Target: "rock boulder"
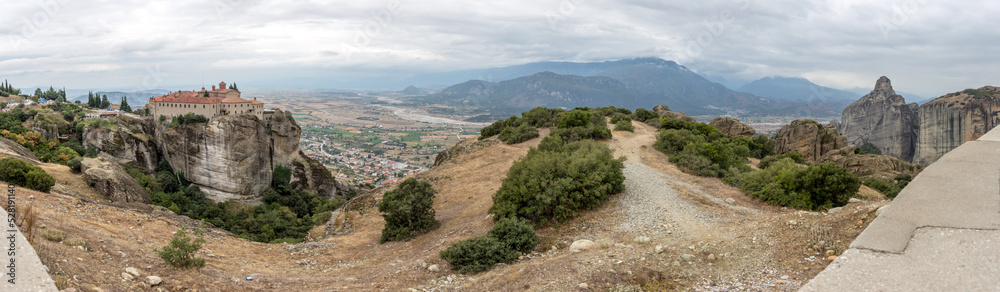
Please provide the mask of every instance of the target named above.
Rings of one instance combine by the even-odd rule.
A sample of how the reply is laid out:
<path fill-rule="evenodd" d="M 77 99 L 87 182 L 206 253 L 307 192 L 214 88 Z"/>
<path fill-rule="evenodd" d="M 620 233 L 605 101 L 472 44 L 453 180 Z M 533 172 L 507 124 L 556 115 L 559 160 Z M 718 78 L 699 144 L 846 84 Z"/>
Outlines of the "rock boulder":
<path fill-rule="evenodd" d="M 838 149 L 847 146 L 846 138 L 832 125 L 823 126 L 813 120 L 803 119 L 798 119 L 787 125 L 783 126 L 775 137 L 775 154 L 782 154 L 793 151 L 799 151 L 807 161 L 816 161 L 821 159 L 823 155 L 832 150 Z"/>
<path fill-rule="evenodd" d="M 116 163 L 105 157 L 97 158 L 83 158 L 81 168 L 84 179 L 96 190 L 103 195 L 115 202 L 124 203 L 151 203 L 151 199 L 145 189 L 140 186 Z"/>
<path fill-rule="evenodd" d="M 740 135 L 748 137 L 753 137 L 756 131 L 751 127 L 741 122 L 737 119 L 730 117 L 719 117 L 712 120 L 709 124 L 717 128 L 727 137 L 739 136 Z"/>
<path fill-rule="evenodd" d="M 696 120 L 685 114 L 680 112 L 673 112 L 665 105 L 661 105 L 654 106 L 653 112 L 657 113 L 660 117 L 664 116 L 669 115 L 687 122 L 696 122 Z"/>

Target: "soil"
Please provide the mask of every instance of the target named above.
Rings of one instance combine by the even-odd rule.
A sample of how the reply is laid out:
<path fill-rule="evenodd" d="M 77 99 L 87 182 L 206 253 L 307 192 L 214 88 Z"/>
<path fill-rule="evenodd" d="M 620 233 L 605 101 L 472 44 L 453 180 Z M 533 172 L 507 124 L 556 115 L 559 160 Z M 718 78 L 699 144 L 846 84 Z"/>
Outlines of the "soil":
<path fill-rule="evenodd" d="M 651 148 L 657 129 L 636 121 L 635 133 L 615 131 L 608 145 L 626 159 L 626 191 L 594 210 L 586 211 L 570 222 L 537 230 L 542 242 L 536 250 L 510 265 L 502 264 L 487 272 L 467 276 L 456 273 L 437 254 L 457 241 L 485 234 L 493 224 L 487 210 L 509 167 L 540 141 L 540 137 L 513 146 L 499 143 L 475 149 L 416 176 L 432 183 L 437 193 L 434 206 L 441 227 L 408 242 L 377 243 L 384 223 L 373 204 L 387 188 L 353 199 L 360 202 L 345 213 L 351 225 L 337 236 L 299 244 L 264 244 L 237 238 L 221 229 L 207 229 L 206 244 L 197 255 L 206 259 L 206 267 L 196 270 L 177 269 L 166 264 L 152 251 L 165 245 L 180 227 L 197 228 L 198 222 L 158 207 L 117 205 L 106 202 L 65 166 L 42 165 L 59 182 L 52 192 L 44 193 L 18 188 L 18 200 L 28 201 L 38 216 L 33 244 L 60 290 L 72 287 L 82 291 L 404 291 L 410 289 L 428 291 L 578 291 L 584 282 L 590 291 L 747 290 L 794 291 L 828 265 L 827 249 L 838 256 L 874 217 L 874 209 L 889 203 L 869 189 L 865 199 L 829 212 L 808 212 L 765 205 L 716 179 L 685 174 L 670 163 L 667 156 Z M 48 240 L 38 234 L 48 227 L 85 240 L 85 248 Z M 594 249 L 573 252 L 567 247 L 580 238 L 598 243 Z M 126 267 L 137 267 L 143 275 L 134 280 L 123 280 L 120 275 Z M 152 288 L 142 280 L 148 275 L 163 277 L 163 283 Z M 440 271 L 433 272 L 425 267 L 438 264 Z M 324 225 L 310 234 L 320 234 Z"/>

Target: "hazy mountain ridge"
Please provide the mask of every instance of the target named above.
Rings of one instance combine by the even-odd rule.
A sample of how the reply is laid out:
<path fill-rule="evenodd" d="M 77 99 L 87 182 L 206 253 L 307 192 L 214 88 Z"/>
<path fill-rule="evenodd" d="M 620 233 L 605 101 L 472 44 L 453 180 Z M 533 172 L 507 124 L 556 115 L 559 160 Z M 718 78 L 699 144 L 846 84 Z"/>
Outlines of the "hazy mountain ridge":
<path fill-rule="evenodd" d="M 806 104 L 800 101 L 778 101 L 732 90 L 723 85 L 708 80 L 685 67 L 674 62 L 655 58 L 639 58 L 634 59 L 593 63 L 548 62 L 527 64 L 482 71 L 495 73 L 494 77 L 545 68 L 550 70 L 509 80 L 496 82 L 473 80 L 450 86 L 440 92 L 416 99 L 429 103 L 468 107 L 478 106 L 500 116 L 513 114 L 538 106 L 571 108 L 581 106 L 604 106 L 611 105 L 627 108 L 650 108 L 658 104 L 666 104 L 676 110 L 694 115 L 795 115 L 818 116 L 839 114 L 845 104 L 829 103 L 808 104 L 808 109 L 803 110 Z M 597 74 L 593 76 L 572 75 L 568 73 Z"/>

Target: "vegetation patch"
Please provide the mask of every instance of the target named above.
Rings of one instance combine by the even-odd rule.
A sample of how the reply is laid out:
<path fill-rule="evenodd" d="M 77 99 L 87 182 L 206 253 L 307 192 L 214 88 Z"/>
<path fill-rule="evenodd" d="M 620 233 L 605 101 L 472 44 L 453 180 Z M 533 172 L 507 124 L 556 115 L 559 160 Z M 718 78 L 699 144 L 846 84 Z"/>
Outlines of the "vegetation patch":
<path fill-rule="evenodd" d="M 624 187 L 623 158 L 615 159 L 607 146 L 590 140 L 566 142 L 559 136 L 549 136 L 542 140 L 538 148 L 531 148 L 526 156 L 512 165 L 501 187 L 493 196 L 493 206 L 489 209 L 497 221 L 503 218 L 520 218 L 543 225 L 553 222 L 562 222 L 576 215 L 579 210 L 590 209 L 598 206 L 613 194 L 621 192 Z"/>
<path fill-rule="evenodd" d="M 737 173 L 724 179 L 725 182 L 738 188 L 748 195 L 769 204 L 807 210 L 824 210 L 845 205 L 851 197 L 856 194 L 860 186 L 859 179 L 842 168 L 831 162 L 816 164 L 805 167 L 797 164 L 790 158 L 783 158 L 771 163 L 763 170 Z"/>
<path fill-rule="evenodd" d="M 7 157 L 0 160 L 0 179 L 9 183 L 43 192 L 48 192 L 55 183 L 54 178 L 40 168 L 20 159 L 12 157 Z"/>
<path fill-rule="evenodd" d="M 183 225 L 174 235 L 171 241 L 160 249 L 153 250 L 167 263 L 173 266 L 183 268 L 202 268 L 205 264 L 205 259 L 195 257 L 195 253 L 200 250 L 205 241 L 203 237 L 203 230 L 199 229 L 193 232 L 197 237 L 193 238 L 187 235 L 186 229 Z"/>
<path fill-rule="evenodd" d="M 433 208 L 433 199 L 436 192 L 432 189 L 430 184 L 413 178 L 408 178 L 395 189 L 385 193 L 378 207 L 386 223 L 379 243 L 390 241 L 405 241 L 439 227 L 440 223 L 435 218 L 435 212 Z"/>
<path fill-rule="evenodd" d="M 528 224 L 520 220 L 509 218 L 505 218 L 498 221 L 496 225 L 486 235 L 461 241 L 440 252 L 440 256 L 451 264 L 453 268 L 463 273 L 475 273 L 488 270 L 498 263 L 510 263 L 517 259 L 520 254 L 532 251 L 538 245 L 538 239 L 532 227 Z"/>
<path fill-rule="evenodd" d="M 193 185 L 184 178 L 183 173 L 175 174 L 167 162 L 161 159 L 155 178 L 133 169 L 126 170 L 136 181 L 150 193 L 153 204 L 165 207 L 177 214 L 203 220 L 228 231 L 241 238 L 266 243 L 277 243 L 282 242 L 297 243 L 302 241 L 313 226 L 324 223 L 318 221 L 343 204 L 341 200 L 329 200 L 305 191 L 293 189 L 289 186 L 291 172 L 286 168 L 280 166 L 274 169 L 271 187 L 265 193 L 262 204 L 255 206 L 244 205 L 235 201 L 221 202 L 217 203 L 207 199 L 204 193 L 197 186 Z"/>

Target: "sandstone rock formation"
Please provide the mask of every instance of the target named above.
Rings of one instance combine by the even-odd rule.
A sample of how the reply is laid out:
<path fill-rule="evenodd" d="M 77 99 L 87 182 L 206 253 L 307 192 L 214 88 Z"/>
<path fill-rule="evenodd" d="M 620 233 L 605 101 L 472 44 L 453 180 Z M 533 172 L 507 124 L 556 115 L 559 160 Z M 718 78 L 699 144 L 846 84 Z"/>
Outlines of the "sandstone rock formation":
<path fill-rule="evenodd" d="M 872 154 L 854 154 L 857 146 L 848 146 L 843 148 L 827 152 L 821 159 L 822 162 L 833 162 L 847 170 L 860 178 L 872 177 L 887 182 L 891 182 L 898 175 L 904 174 L 914 177 L 923 169 L 923 166 L 916 164 L 912 164 L 896 157 Z"/>
<path fill-rule="evenodd" d="M 6 157 L 15 157 L 27 161 L 32 162 L 37 164 L 38 159 L 36 155 L 28 149 L 17 143 L 6 138 L 0 137 L 0 154 Z"/>
<path fill-rule="evenodd" d="M 687 122 L 696 122 L 696 120 L 685 114 L 680 112 L 673 112 L 665 105 L 660 104 L 654 107 L 652 111 L 656 113 L 660 116 L 670 115 L 677 118 Z"/>
<path fill-rule="evenodd" d="M 184 175 L 187 180 L 199 186 L 209 199 L 216 201 L 236 200 L 246 202 L 256 202 L 271 183 L 272 168 L 270 150 L 270 137 L 261 121 L 252 116 L 235 115 L 213 118 L 209 123 L 199 123 L 170 126 L 170 120 L 157 124 L 155 139 L 161 153 L 175 171 Z"/>
<path fill-rule="evenodd" d="M 919 107 L 920 132 L 917 141 L 914 162 L 927 165 L 935 161 L 946 153 L 959 146 L 964 142 L 977 139 L 992 129 L 1000 123 L 1000 87 L 987 86 L 977 89 L 971 89 L 946 95 L 938 98 Z"/>
<path fill-rule="evenodd" d="M 130 164 L 137 169 L 142 169 L 149 173 L 155 172 L 159 158 L 155 141 L 150 134 L 152 125 L 143 120 L 125 116 L 110 120 L 113 126 L 88 128 L 83 131 L 83 145 L 87 147 L 94 147 L 111 156 L 117 162 L 121 164 Z"/>
<path fill-rule="evenodd" d="M 152 203 L 148 193 L 140 186 L 116 163 L 104 157 L 95 158 L 87 158 L 83 159 L 81 169 L 85 180 L 92 185 L 94 189 L 114 202 L 125 203 Z"/>
<path fill-rule="evenodd" d="M 783 126 L 775 137 L 775 154 L 782 154 L 793 151 L 799 151 L 807 161 L 816 161 L 822 158 L 827 152 L 847 146 L 846 138 L 833 126 L 823 126 L 813 120 L 803 119 L 798 119 L 787 125 Z"/>
<path fill-rule="evenodd" d="M 877 147 L 883 155 L 899 157 L 907 161 L 912 161 L 915 151 L 918 129 L 917 103 L 906 104 L 903 97 L 895 93 L 888 78 L 883 75 L 877 82 L 873 91 L 852 103 L 843 111 L 841 128 L 849 143 L 860 147 L 865 143 L 870 143 Z"/>
<path fill-rule="evenodd" d="M 712 120 L 709 124 L 715 127 L 721 131 L 726 137 L 731 137 L 735 136 L 740 135 L 748 137 L 753 137 L 756 131 L 751 127 L 741 122 L 737 119 L 730 117 L 719 117 Z"/>

